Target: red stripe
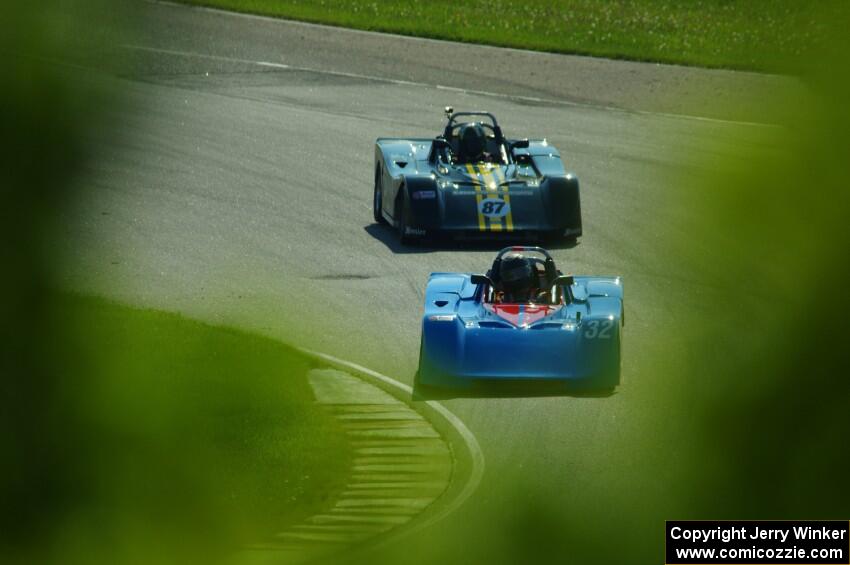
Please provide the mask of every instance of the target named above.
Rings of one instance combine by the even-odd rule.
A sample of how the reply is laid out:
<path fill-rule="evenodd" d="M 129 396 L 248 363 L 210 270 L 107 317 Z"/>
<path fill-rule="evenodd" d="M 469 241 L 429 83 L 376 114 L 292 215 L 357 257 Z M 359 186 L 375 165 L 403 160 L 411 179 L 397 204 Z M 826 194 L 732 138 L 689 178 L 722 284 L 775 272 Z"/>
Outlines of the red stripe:
<path fill-rule="evenodd" d="M 530 304 L 526 305 L 514 304 L 485 304 L 485 309 L 495 314 L 501 318 L 515 326 L 520 327 L 519 323 L 521 308 L 523 308 L 522 315 L 523 313 L 522 326 L 527 326 L 536 322 L 554 313 L 562 307 L 559 305 L 536 305 Z"/>

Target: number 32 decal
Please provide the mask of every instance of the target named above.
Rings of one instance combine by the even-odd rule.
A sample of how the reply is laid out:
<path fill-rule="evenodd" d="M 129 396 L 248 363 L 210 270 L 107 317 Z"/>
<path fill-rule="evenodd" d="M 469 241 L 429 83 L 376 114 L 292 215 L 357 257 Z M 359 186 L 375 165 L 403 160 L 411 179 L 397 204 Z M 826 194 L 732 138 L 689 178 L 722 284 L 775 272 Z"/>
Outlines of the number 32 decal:
<path fill-rule="evenodd" d="M 614 320 L 592 320 L 587 323 L 587 327 L 582 335 L 588 339 L 609 339 L 611 336 L 611 331 L 614 325 Z"/>

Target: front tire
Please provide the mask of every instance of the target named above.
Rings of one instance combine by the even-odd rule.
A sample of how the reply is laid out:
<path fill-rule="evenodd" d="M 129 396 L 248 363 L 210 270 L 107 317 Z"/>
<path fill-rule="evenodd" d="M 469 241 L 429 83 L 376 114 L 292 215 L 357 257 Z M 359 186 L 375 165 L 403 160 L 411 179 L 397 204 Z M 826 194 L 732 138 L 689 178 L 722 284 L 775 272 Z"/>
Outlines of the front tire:
<path fill-rule="evenodd" d="M 409 207 L 403 193 L 404 185 L 400 189 L 400 196 L 396 199 L 395 215 L 398 232 L 398 240 L 403 245 L 411 245 L 417 242 L 418 238 L 407 233 L 407 229 L 409 225 Z"/>
<path fill-rule="evenodd" d="M 387 222 L 382 213 L 382 180 L 383 176 L 382 172 L 382 168 L 379 164 L 376 168 L 375 175 L 373 199 L 373 211 L 374 221 L 379 224 L 386 224 Z"/>

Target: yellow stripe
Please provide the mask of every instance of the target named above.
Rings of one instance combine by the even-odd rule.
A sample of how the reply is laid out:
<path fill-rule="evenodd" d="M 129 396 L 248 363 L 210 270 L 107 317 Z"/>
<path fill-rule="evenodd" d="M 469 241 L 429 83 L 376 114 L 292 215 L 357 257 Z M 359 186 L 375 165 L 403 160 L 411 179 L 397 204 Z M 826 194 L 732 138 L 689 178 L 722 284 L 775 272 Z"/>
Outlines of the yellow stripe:
<path fill-rule="evenodd" d="M 508 208 L 508 212 L 505 218 L 506 222 L 506 228 L 510 233 L 514 229 L 512 217 L 512 212 L 510 205 L 509 186 L 505 185 L 504 190 L 503 198 Z M 504 172 L 501 166 L 497 166 L 497 173 L 499 181 L 499 184 L 504 183 L 506 179 Z"/>
<path fill-rule="evenodd" d="M 478 218 L 479 231 L 485 231 L 486 229 L 485 217 L 481 212 L 481 208 L 482 196 L 480 188 L 480 182 L 475 182 L 476 202 L 476 210 Z M 467 164 L 466 167 L 470 176 L 474 181 L 476 176 L 476 172 L 471 164 Z"/>
<path fill-rule="evenodd" d="M 486 193 L 489 197 L 493 191 L 498 195 L 498 189 L 492 173 L 487 164 L 482 163 L 478 165 L 483 184 L 486 188 Z M 501 218 L 489 217 L 490 231 L 498 232 L 502 230 L 503 226 Z"/>

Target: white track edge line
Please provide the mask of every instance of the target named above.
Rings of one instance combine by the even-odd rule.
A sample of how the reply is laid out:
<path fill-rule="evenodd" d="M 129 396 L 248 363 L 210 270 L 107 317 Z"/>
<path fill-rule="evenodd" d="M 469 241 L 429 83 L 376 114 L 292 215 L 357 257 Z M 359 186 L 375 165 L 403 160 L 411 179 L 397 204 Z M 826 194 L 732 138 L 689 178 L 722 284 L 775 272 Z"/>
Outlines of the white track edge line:
<path fill-rule="evenodd" d="M 446 421 L 455 431 L 464 443 L 470 458 L 471 469 L 466 483 L 460 493 L 451 501 L 426 519 L 395 535 L 390 532 L 389 537 L 377 543 L 374 547 L 378 547 L 419 530 L 440 520 L 456 510 L 470 497 L 477 488 L 483 476 L 485 465 L 484 455 L 474 435 L 458 417 L 439 402 L 432 400 L 427 400 L 422 402 L 443 417 Z M 327 354 L 304 348 L 295 347 L 300 352 L 326 361 L 337 366 L 349 368 L 355 372 L 365 374 L 406 395 L 413 395 L 412 387 L 366 367 Z"/>
<path fill-rule="evenodd" d="M 265 61 L 258 61 L 193 52 L 166 49 L 149 46 L 132 44 L 121 44 L 120 48 L 181 56 L 205 58 L 222 61 L 267 67 L 360 79 L 399 85 L 421 87 L 495 98 L 600 110 L 628 114 L 653 116 L 743 126 L 775 128 L 781 128 L 781 125 L 772 123 L 734 120 L 682 114 L 620 108 L 615 106 L 576 102 L 567 100 L 549 99 L 530 96 L 499 93 L 434 84 L 361 74 L 291 65 Z"/>

